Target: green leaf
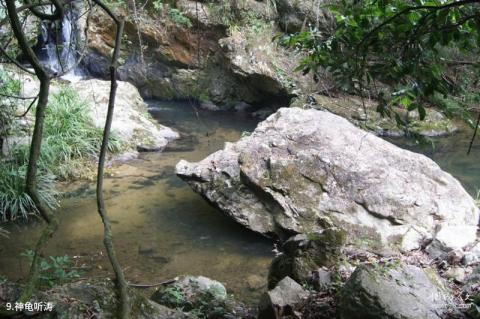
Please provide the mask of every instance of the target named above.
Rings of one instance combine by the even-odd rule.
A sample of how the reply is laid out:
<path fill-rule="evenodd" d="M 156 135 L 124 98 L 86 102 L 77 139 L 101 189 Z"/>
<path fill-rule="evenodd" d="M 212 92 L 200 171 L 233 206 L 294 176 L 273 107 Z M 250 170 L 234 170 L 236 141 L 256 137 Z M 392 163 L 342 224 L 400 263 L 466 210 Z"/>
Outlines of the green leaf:
<path fill-rule="evenodd" d="M 419 116 L 420 120 L 424 120 L 426 116 L 426 109 L 420 104 L 418 104 L 418 108 Z"/>

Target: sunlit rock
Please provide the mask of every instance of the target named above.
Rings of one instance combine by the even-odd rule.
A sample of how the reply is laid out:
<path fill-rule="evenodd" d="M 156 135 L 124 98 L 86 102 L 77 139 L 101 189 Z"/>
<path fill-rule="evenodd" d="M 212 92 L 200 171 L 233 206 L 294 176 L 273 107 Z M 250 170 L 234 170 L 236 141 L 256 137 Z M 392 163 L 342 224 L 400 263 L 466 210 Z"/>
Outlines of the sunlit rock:
<path fill-rule="evenodd" d="M 182 161 L 177 164 L 177 174 L 206 199 L 239 223 L 257 232 L 287 238 L 292 234 L 320 231 L 327 225 L 334 225 L 346 231 L 348 244 L 376 251 L 385 250 L 411 250 L 420 248 L 434 238 L 441 227 L 458 227 L 469 230 L 455 246 L 464 246 L 477 240 L 475 232 L 479 219 L 479 212 L 474 202 L 458 181 L 425 156 L 402 149 L 370 133 L 363 131 L 341 117 L 323 111 L 294 108 L 283 108 L 258 125 L 254 132 L 235 143 L 227 143 L 224 149 L 197 163 Z"/>

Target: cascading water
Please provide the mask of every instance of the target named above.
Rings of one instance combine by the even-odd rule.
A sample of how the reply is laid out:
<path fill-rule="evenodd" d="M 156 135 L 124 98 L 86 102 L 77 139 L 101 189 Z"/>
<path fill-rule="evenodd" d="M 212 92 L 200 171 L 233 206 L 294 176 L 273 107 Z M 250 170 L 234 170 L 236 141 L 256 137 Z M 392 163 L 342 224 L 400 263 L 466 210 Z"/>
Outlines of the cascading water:
<path fill-rule="evenodd" d="M 77 39 L 78 31 L 77 23 L 78 17 L 77 11 L 73 8 L 66 11 L 63 19 L 60 23 L 47 21 L 41 21 L 40 27 L 41 29 L 41 36 L 38 40 L 40 49 L 39 56 L 42 63 L 52 74 L 62 74 L 62 78 L 72 81 L 79 80 L 82 76 L 82 72 L 76 66 L 78 51 L 78 43 Z"/>

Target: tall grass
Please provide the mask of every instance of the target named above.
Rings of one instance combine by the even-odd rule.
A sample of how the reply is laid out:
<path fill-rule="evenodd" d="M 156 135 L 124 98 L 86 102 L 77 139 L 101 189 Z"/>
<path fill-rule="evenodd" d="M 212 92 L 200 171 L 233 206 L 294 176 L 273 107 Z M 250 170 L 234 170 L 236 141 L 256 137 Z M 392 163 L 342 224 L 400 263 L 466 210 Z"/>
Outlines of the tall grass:
<path fill-rule="evenodd" d="M 53 208 L 57 205 L 56 199 L 55 180 L 63 180 L 91 175 L 94 170 L 94 165 L 102 138 L 102 130 L 93 126 L 89 113 L 87 104 L 81 100 L 73 89 L 63 86 L 58 93 L 52 94 L 47 110 L 44 126 L 44 135 L 41 153 L 38 164 L 39 173 L 37 177 L 40 194 L 45 203 Z M 3 220 L 14 220 L 18 218 L 25 218 L 38 212 L 32 200 L 25 192 L 25 176 L 29 153 L 29 145 L 22 145 L 12 149 L 11 158 L 0 160 L 0 215 Z M 109 143 L 109 151 L 118 152 L 122 146 L 121 142 L 113 135 Z"/>
<path fill-rule="evenodd" d="M 26 165 L 19 166 L 11 162 L 2 162 L 0 165 L 0 213 L 2 221 L 15 220 L 20 218 L 27 219 L 29 215 L 36 214 L 38 211 L 33 201 L 25 191 L 25 181 Z M 42 200 L 51 208 L 55 208 L 57 204 L 56 197 L 57 193 L 54 186 L 54 177 L 50 174 L 40 174 L 37 181 L 39 190 L 39 194 Z"/>

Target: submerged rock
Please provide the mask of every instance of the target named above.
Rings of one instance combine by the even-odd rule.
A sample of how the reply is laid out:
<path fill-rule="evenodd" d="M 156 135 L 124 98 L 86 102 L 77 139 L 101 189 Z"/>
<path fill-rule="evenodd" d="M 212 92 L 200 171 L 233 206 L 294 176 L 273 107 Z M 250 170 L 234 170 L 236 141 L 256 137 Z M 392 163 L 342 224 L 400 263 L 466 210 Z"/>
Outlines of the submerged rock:
<path fill-rule="evenodd" d="M 370 266 L 359 266 L 341 290 L 338 310 L 339 318 L 344 319 L 378 319 L 382 318 L 403 319 L 436 319 L 445 318 L 447 314 L 453 311 L 453 298 L 447 291 L 440 278 L 430 269 L 424 270 L 415 266 L 407 265 L 390 266 L 386 265 L 377 265 L 376 267 Z"/>
<path fill-rule="evenodd" d="M 363 131 L 344 119 L 328 112 L 295 108 L 282 108 L 259 125 L 254 132 L 235 143 L 227 143 L 224 149 L 214 153 L 198 163 L 192 163 L 182 160 L 176 166 L 176 173 L 197 192 L 237 222 L 254 231 L 268 235 L 276 235 L 285 239 L 296 233 L 310 233 L 323 230 L 326 224 L 335 226 L 347 232 L 347 244 L 374 250 L 408 250 L 417 249 L 433 238 L 442 227 L 461 227 L 469 232 L 462 245 L 475 242 L 479 213 L 474 201 L 455 178 L 445 172 L 434 162 L 425 156 L 402 149 L 370 133 Z"/>

